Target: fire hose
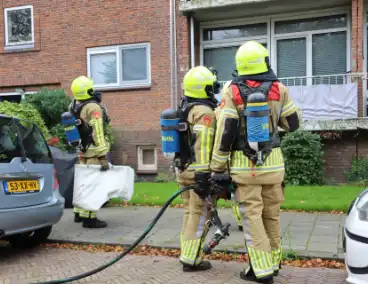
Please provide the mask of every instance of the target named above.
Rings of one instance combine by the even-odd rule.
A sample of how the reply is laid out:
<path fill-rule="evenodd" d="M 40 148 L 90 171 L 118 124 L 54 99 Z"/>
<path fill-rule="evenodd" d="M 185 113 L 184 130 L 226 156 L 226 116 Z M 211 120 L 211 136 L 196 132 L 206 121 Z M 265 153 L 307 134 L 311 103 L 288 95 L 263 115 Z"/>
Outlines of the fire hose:
<path fill-rule="evenodd" d="M 141 241 L 145 238 L 152 229 L 163 214 L 170 205 L 178 196 L 184 192 L 195 188 L 195 185 L 183 187 L 175 193 L 168 199 L 155 217 L 151 222 L 145 229 L 142 235 L 131 245 L 123 252 L 111 260 L 104 264 L 92 270 L 67 278 L 42 282 L 30 283 L 33 284 L 57 284 L 71 282 L 79 280 L 100 272 L 111 266 L 129 254 L 132 250 L 136 248 Z M 230 223 L 223 224 L 219 218 L 216 205 L 211 202 L 211 195 L 206 198 L 209 202 L 211 207 L 211 217 L 206 224 L 210 227 L 214 225 L 217 229 L 213 237 L 205 247 L 204 245 L 203 252 L 208 255 L 216 245 L 223 239 L 229 236 Z"/>

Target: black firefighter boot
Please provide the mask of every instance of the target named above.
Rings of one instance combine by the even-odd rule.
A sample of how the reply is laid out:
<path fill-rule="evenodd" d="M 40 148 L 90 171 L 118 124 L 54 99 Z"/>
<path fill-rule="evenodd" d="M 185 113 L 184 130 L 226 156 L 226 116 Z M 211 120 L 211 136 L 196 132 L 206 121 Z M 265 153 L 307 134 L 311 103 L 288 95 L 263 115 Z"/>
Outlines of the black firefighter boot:
<path fill-rule="evenodd" d="M 87 218 L 83 219 L 83 227 L 86 228 L 103 228 L 107 227 L 107 223 L 96 218 Z"/>
<path fill-rule="evenodd" d="M 253 270 L 251 265 L 249 264 L 250 265 L 248 269 L 240 272 L 240 278 L 247 281 L 251 281 L 259 283 L 270 284 L 274 284 L 273 275 L 268 276 L 264 278 L 257 278 Z"/>
<path fill-rule="evenodd" d="M 82 218 L 80 217 L 79 213 L 74 213 L 74 221 L 75 223 L 79 223 L 82 222 Z"/>
<path fill-rule="evenodd" d="M 212 267 L 211 263 L 208 261 L 203 261 L 197 265 L 193 266 L 186 264 L 183 263 L 183 271 L 186 272 L 190 272 L 203 271 L 211 269 Z"/>
<path fill-rule="evenodd" d="M 281 261 L 279 265 L 279 270 L 276 271 L 274 272 L 274 276 L 278 276 L 279 272 L 280 269 L 281 270 L 282 269 L 281 265 Z"/>

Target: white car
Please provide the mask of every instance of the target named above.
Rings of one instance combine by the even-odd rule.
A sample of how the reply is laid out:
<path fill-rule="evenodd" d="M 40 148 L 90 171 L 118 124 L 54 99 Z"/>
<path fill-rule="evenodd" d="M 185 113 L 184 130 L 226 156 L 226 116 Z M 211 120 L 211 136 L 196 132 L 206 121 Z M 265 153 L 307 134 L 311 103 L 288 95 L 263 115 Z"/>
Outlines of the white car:
<path fill-rule="evenodd" d="M 343 246 L 345 254 L 345 262 L 348 275 L 346 282 L 352 284 L 368 284 L 368 189 L 366 189 L 353 201 L 347 213 L 347 217 L 343 231 Z"/>

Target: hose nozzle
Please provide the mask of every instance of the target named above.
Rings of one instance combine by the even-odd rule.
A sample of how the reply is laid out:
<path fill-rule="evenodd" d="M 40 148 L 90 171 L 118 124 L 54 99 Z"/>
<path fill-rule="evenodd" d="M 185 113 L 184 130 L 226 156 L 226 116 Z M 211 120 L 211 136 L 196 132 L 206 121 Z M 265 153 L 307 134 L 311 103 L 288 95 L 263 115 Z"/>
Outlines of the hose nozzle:
<path fill-rule="evenodd" d="M 229 236 L 229 231 L 230 225 L 229 223 L 225 223 L 221 228 L 218 228 L 213 237 L 208 243 L 208 244 L 204 246 L 203 251 L 205 254 L 209 254 L 211 253 L 213 248 L 217 246 L 220 242 L 222 240 Z"/>

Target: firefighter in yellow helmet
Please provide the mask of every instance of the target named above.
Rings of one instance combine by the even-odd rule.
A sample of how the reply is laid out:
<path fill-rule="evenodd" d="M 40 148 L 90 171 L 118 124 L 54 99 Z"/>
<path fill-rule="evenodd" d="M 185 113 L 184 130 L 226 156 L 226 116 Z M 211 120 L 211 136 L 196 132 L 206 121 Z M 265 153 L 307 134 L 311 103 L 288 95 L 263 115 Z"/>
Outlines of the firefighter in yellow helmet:
<path fill-rule="evenodd" d="M 81 75 L 72 82 L 71 89 L 74 99 L 70 107 L 70 111 L 74 114 L 76 118 L 81 120 L 82 124 L 79 128 L 82 144 L 85 145 L 86 151 L 80 151 L 79 156 L 79 163 L 86 165 L 101 165 L 101 170 L 104 171 L 109 169 L 109 165 L 107 157 L 110 146 L 106 134 L 106 127 L 109 122 L 110 121 L 105 108 L 100 103 L 102 94 L 94 92 L 93 87 L 94 83 L 92 79 Z M 74 221 L 78 223 L 83 221 L 83 227 L 88 228 L 102 228 L 107 226 L 107 223 L 98 219 L 95 212 L 89 211 L 82 208 L 74 207 L 75 218 Z"/>
<path fill-rule="evenodd" d="M 209 261 L 203 261 L 201 251 L 202 245 L 206 237 L 208 230 L 206 223 L 210 216 L 208 200 L 206 198 L 209 193 L 209 184 L 208 180 L 210 176 L 209 165 L 214 140 L 216 121 L 214 110 L 216 108 L 217 102 L 214 97 L 215 85 L 217 81 L 214 74 L 209 68 L 202 66 L 198 66 L 190 69 L 183 78 L 183 87 L 184 95 L 178 109 L 178 113 L 182 113 L 181 118 L 189 124 L 189 131 L 182 134 L 184 138 L 180 141 L 188 141 L 181 144 L 180 158 L 176 165 L 176 171 L 177 181 L 181 187 L 183 186 L 197 184 L 201 188 L 197 191 L 191 190 L 183 193 L 184 213 L 183 224 L 181 234 L 181 247 L 180 262 L 182 263 L 184 272 L 207 270 L 212 267 Z"/>
<path fill-rule="evenodd" d="M 235 217 L 238 228 L 239 231 L 243 231 L 243 219 L 240 212 L 239 213 L 239 208 L 237 203 L 235 199 L 235 195 L 232 193 L 230 194 L 232 205 L 232 210 Z M 215 109 L 216 119 L 218 119 L 220 111 L 220 107 L 218 107 Z M 230 85 L 232 81 L 228 81 L 224 84 L 223 89 L 224 89 L 228 88 Z M 219 99 L 218 99 L 219 101 L 221 100 Z M 221 98 L 221 95 L 220 96 Z M 229 158 L 230 160 L 230 157 Z"/>
<path fill-rule="evenodd" d="M 278 274 L 281 261 L 280 217 L 280 205 L 284 199 L 282 184 L 284 177 L 284 161 L 280 146 L 278 126 L 287 131 L 294 131 L 298 129 L 300 124 L 300 118 L 299 111 L 288 94 L 288 90 L 277 78 L 270 66 L 268 50 L 258 43 L 253 41 L 249 41 L 241 46 L 237 52 L 235 58 L 238 75 L 227 88 L 224 88 L 217 126 L 214 148 L 210 165 L 211 171 L 222 173 L 228 170 L 227 162 L 230 156 L 230 162 L 229 166 L 232 178 L 236 185 L 236 198 L 243 221 L 246 247 L 249 257 L 249 264 L 240 274 L 241 279 L 263 283 L 273 283 L 273 277 Z"/>

